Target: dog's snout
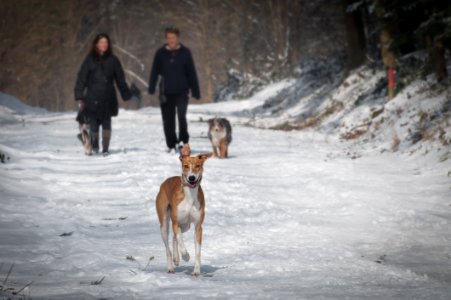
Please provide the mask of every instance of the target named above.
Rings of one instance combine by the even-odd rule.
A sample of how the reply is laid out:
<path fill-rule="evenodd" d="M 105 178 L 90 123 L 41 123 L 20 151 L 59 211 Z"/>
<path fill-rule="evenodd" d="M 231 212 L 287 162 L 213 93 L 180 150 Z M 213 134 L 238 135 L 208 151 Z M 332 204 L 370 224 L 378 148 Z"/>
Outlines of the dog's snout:
<path fill-rule="evenodd" d="M 191 181 L 195 181 L 196 179 L 196 177 L 192 175 L 188 177 L 188 180 Z"/>

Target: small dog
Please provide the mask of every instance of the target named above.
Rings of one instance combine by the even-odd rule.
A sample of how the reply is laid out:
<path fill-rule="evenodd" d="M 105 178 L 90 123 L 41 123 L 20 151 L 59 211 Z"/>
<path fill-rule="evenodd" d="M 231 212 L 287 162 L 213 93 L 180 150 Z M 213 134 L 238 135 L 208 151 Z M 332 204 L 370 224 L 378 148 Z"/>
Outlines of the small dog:
<path fill-rule="evenodd" d="M 84 112 L 79 112 L 77 116 L 76 120 L 77 122 L 78 120 L 80 133 L 77 135 L 78 139 L 82 142 L 85 154 L 89 156 L 92 155 L 93 149 L 90 131 L 90 128 L 89 119 Z"/>
<path fill-rule="evenodd" d="M 182 175 L 173 177 L 167 179 L 161 184 L 159 192 L 156 198 L 156 209 L 160 224 L 161 235 L 166 249 L 167 263 L 167 273 L 174 273 L 173 264 L 178 267 L 180 260 L 180 252 L 184 261 L 189 261 L 190 257 L 185 247 L 182 234 L 190 228 L 191 223 L 194 223 L 195 229 L 195 260 L 193 276 L 200 276 L 200 261 L 202 237 L 202 225 L 205 213 L 205 204 L 204 195 L 200 184 L 202 179 L 203 167 L 204 162 L 213 155 L 211 153 L 201 154 L 195 156 L 191 156 L 189 145 L 185 144 L 182 148 L 180 158 L 182 166 Z M 172 254 L 169 245 L 169 221 L 171 220 L 173 235 L 173 252 Z"/>
<path fill-rule="evenodd" d="M 88 156 L 92 155 L 93 149 L 90 132 L 89 125 L 85 123 L 81 124 L 80 125 L 81 139 L 83 144 L 85 155 L 89 155 Z"/>
<path fill-rule="evenodd" d="M 208 121 L 209 127 L 208 136 L 212 144 L 213 150 L 213 155 L 218 158 L 218 147 L 219 149 L 219 158 L 228 158 L 228 147 L 232 140 L 232 129 L 230 123 L 227 119 L 223 118 L 214 118 L 209 120 Z"/>

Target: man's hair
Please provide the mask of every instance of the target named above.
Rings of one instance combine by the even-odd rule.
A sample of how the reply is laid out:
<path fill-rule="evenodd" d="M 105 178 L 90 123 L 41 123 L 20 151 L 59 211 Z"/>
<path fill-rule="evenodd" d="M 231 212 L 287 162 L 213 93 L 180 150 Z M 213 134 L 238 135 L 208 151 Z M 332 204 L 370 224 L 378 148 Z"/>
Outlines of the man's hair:
<path fill-rule="evenodd" d="M 165 36 L 170 33 L 174 34 L 178 36 L 180 36 L 180 31 L 177 27 L 171 26 L 172 27 L 167 27 L 165 30 Z"/>

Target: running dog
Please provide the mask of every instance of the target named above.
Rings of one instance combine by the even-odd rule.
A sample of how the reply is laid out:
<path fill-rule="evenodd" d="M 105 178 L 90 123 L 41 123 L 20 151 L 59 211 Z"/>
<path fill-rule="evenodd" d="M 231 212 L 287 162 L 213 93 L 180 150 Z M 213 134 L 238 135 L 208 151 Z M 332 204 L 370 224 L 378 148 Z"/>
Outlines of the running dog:
<path fill-rule="evenodd" d="M 182 148 L 180 158 L 182 169 L 182 175 L 173 177 L 167 179 L 161 184 L 159 192 L 156 198 L 156 209 L 160 224 L 161 235 L 165 246 L 167 259 L 167 273 L 174 273 L 174 269 L 173 265 L 178 266 L 180 261 L 180 253 L 184 261 L 188 262 L 190 258 L 183 241 L 182 234 L 189 230 L 191 223 L 194 223 L 195 229 L 195 260 L 194 269 L 191 275 L 196 276 L 200 275 L 200 263 L 202 236 L 202 225 L 205 213 L 205 204 L 204 195 L 200 184 L 202 179 L 203 167 L 204 162 L 213 155 L 211 153 L 201 154 L 195 156 L 191 156 L 189 145 L 185 144 Z M 173 252 L 172 254 L 169 245 L 169 223 L 171 220 L 173 235 Z"/>
<path fill-rule="evenodd" d="M 230 123 L 227 119 L 223 118 L 214 118 L 209 120 L 208 121 L 209 127 L 208 136 L 212 144 L 213 150 L 213 156 L 221 158 L 228 158 L 228 147 L 232 140 L 232 129 Z M 219 149 L 219 155 L 218 152 L 218 147 Z"/>

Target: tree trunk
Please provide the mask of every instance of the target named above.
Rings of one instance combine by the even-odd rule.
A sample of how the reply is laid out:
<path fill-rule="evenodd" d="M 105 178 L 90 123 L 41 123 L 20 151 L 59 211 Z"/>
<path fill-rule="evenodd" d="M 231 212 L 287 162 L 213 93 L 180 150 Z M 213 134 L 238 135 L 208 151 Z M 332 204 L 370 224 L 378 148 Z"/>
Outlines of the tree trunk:
<path fill-rule="evenodd" d="M 347 8 L 350 3 L 351 5 L 352 0 L 343 1 L 343 5 L 344 19 L 346 31 L 347 47 L 346 46 L 347 54 L 347 69 L 351 70 L 363 64 L 365 60 L 365 40 L 364 25 L 360 9 L 355 9 L 357 10 L 351 12 L 347 12 Z"/>
<path fill-rule="evenodd" d="M 443 44 L 440 40 L 436 40 L 433 45 L 431 53 L 432 55 L 432 60 L 434 67 L 435 72 L 437 77 L 437 81 L 440 82 L 447 79 L 448 75 L 446 66 L 445 49 Z"/>

